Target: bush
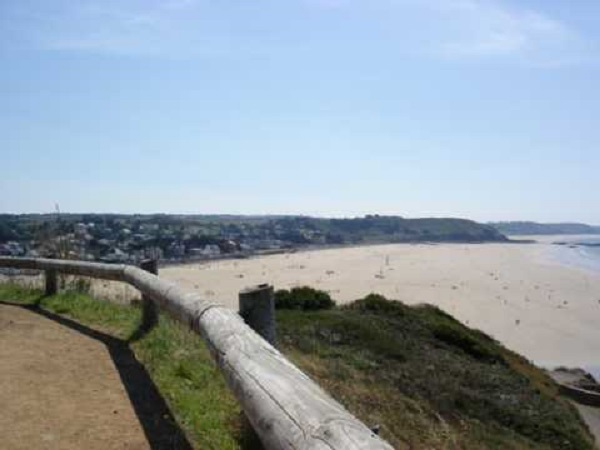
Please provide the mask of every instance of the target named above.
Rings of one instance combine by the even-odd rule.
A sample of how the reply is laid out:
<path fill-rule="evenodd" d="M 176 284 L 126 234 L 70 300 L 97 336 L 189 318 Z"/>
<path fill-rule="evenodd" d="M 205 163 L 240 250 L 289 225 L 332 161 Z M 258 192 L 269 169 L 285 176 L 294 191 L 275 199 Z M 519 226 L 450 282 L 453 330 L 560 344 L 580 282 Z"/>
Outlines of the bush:
<path fill-rule="evenodd" d="M 490 362 L 504 362 L 500 352 L 492 348 L 474 332 L 458 323 L 439 323 L 433 326 L 433 336 L 437 339 L 449 345 L 459 348 L 466 353 L 478 360 Z"/>
<path fill-rule="evenodd" d="M 345 308 L 355 310 L 362 312 L 384 313 L 388 315 L 404 315 L 406 312 L 408 307 L 401 302 L 396 300 L 390 300 L 379 294 L 372 293 L 361 299 L 355 301 L 345 306 Z"/>
<path fill-rule="evenodd" d="M 320 290 L 314 289 L 305 285 L 304 287 L 296 287 L 289 290 L 279 290 L 275 292 L 275 309 L 311 310 L 330 309 L 334 307 L 335 303 L 331 298 L 327 292 Z"/>

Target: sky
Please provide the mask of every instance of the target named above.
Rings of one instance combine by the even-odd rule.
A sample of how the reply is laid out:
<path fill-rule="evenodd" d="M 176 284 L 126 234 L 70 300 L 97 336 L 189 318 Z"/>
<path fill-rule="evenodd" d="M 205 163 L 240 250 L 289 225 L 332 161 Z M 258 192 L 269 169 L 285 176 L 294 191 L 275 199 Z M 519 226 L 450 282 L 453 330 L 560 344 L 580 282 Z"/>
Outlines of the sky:
<path fill-rule="evenodd" d="M 600 2 L 593 0 L 257 0 L 253 1 L 175 0 L 1 0 L 0 11 L 0 212 L 52 212 L 57 203 L 64 212 L 295 214 L 349 217 L 375 213 L 419 217 L 463 217 L 483 221 L 507 220 L 574 221 L 600 224 L 600 26 Z"/>

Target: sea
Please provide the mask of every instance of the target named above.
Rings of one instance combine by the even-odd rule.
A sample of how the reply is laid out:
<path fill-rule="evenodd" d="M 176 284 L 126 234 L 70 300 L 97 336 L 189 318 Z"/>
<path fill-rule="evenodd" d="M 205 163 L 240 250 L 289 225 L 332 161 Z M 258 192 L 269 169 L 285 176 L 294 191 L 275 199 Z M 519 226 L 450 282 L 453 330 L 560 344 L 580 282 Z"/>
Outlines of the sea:
<path fill-rule="evenodd" d="M 561 264 L 582 268 L 593 272 L 600 273 L 600 236 L 587 237 L 589 236 L 566 237 L 562 236 L 554 242 L 557 244 L 559 243 L 563 245 L 553 245 L 552 252 L 553 257 Z"/>
<path fill-rule="evenodd" d="M 581 268 L 592 272 L 600 274 L 600 236 L 560 236 L 555 242 L 551 250 L 553 258 L 561 264 L 569 266 Z M 582 367 L 593 375 L 596 380 L 600 381 L 600 366 L 594 365 L 592 366 Z"/>

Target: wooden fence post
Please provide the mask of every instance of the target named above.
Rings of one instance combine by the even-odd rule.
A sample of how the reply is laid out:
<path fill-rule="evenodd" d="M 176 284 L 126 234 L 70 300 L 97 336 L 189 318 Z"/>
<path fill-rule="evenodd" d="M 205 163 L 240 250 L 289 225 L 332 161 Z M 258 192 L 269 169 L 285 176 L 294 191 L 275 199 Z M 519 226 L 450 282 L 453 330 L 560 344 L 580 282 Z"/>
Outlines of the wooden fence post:
<path fill-rule="evenodd" d="M 267 284 L 262 284 L 257 286 L 247 288 L 239 292 L 239 310 L 242 317 L 247 324 L 267 341 L 274 346 L 276 342 L 275 321 L 274 292 L 273 287 Z"/>
<path fill-rule="evenodd" d="M 273 287 L 267 284 L 261 284 L 261 285 L 249 287 L 239 292 L 239 312 L 246 324 L 272 345 L 275 346 L 275 323 L 274 292 Z M 260 449 L 264 448 L 256 432 L 247 416 L 243 413 L 242 424 L 242 438 L 244 447 Z"/>
<path fill-rule="evenodd" d="M 49 296 L 53 295 L 57 293 L 57 271 L 54 269 L 46 269 L 45 272 L 45 296 Z"/>
<path fill-rule="evenodd" d="M 158 323 L 158 310 L 152 299 L 146 295 L 142 294 L 142 322 L 140 328 L 141 330 L 148 331 Z M 147 259 L 140 262 L 140 268 L 155 275 L 158 275 L 158 259 Z"/>

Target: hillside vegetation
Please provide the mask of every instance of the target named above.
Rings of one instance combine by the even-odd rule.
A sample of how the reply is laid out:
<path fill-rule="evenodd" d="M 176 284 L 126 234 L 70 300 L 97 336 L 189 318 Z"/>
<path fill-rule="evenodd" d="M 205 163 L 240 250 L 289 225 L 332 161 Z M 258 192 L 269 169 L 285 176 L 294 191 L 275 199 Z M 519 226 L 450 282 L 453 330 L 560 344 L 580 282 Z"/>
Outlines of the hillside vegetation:
<path fill-rule="evenodd" d="M 362 218 L 344 219 L 308 219 L 314 222 L 316 226 L 321 227 L 329 234 L 340 237 L 343 242 L 412 242 L 425 241 L 456 242 L 472 242 L 503 241 L 507 238 L 492 227 L 469 220 L 452 218 L 432 218 L 408 219 L 396 216 L 379 216 L 375 215 Z"/>
<path fill-rule="evenodd" d="M 281 309 L 277 311 L 278 340 L 282 351 L 350 410 L 370 426 L 378 426 L 382 435 L 398 449 L 554 449 L 593 450 L 592 438 L 572 407 L 557 396 L 557 387 L 546 374 L 482 333 L 466 327 L 433 306 L 410 307 L 374 294 L 343 307 L 336 307 L 319 291 L 304 289 L 280 292 L 278 304 Z M 161 317 L 160 324 L 144 337 L 130 344 L 138 360 L 143 363 L 194 447 L 198 449 L 219 449 L 258 448 L 241 427 L 240 411 L 200 339 L 166 317 Z M 115 305 L 73 291 L 42 298 L 40 292 L 6 284 L 0 286 L 0 300 L 18 301 L 64 315 L 124 340 L 133 334 L 139 322 L 139 308 Z"/>
<path fill-rule="evenodd" d="M 497 222 L 488 224 L 500 232 L 506 235 L 554 235 L 563 234 L 567 235 L 571 234 L 575 235 L 580 234 L 600 234 L 600 226 L 594 226 L 578 223 L 547 223 L 525 222 Z"/>
<path fill-rule="evenodd" d="M 592 438 L 572 406 L 558 396 L 556 385 L 544 372 L 482 333 L 468 328 L 437 308 L 429 305 L 410 307 L 396 301 L 390 301 L 378 295 L 372 295 L 344 307 L 318 311 L 280 311 L 278 315 L 279 337 L 283 351 L 330 392 L 348 406 L 369 425 L 380 425 L 382 435 L 399 449 L 593 449 Z"/>
<path fill-rule="evenodd" d="M 44 243 L 57 238 L 71 242 L 84 253 L 99 257 L 104 255 L 113 248 L 129 253 L 152 247 L 159 249 L 167 255 L 181 257 L 207 245 L 218 245 L 222 253 L 234 253 L 238 251 L 296 247 L 310 245 L 332 245 L 379 242 L 411 242 L 426 241 L 469 242 L 502 241 L 507 239 L 493 227 L 464 219 L 440 218 L 408 219 L 396 216 L 369 215 L 364 217 L 339 219 L 298 216 L 222 216 L 76 214 L 46 215 L 25 214 L 21 215 L 0 214 L 0 244 L 10 241 L 21 242 L 24 251 L 30 250 L 45 251 Z"/>

